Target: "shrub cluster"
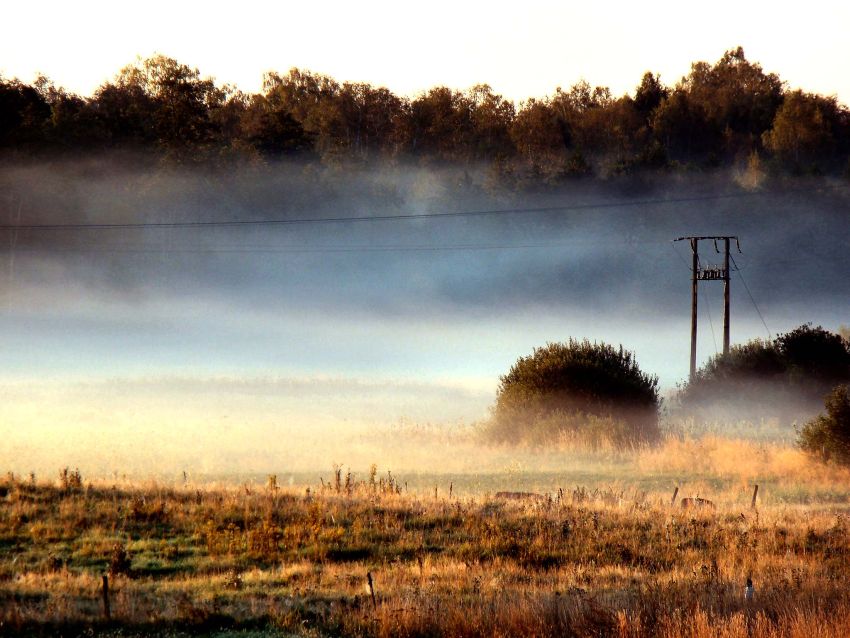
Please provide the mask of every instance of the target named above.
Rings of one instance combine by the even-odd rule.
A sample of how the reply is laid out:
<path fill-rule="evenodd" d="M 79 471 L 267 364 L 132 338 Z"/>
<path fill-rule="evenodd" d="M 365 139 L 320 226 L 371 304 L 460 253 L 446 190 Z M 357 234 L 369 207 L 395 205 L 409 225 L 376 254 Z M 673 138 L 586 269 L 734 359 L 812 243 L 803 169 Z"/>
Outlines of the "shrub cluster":
<path fill-rule="evenodd" d="M 823 396 L 838 384 L 850 381 L 850 343 L 838 335 L 822 328 L 805 324 L 770 341 L 756 340 L 732 347 L 728 355 L 719 355 L 713 358 L 682 388 L 679 397 L 683 410 L 697 415 L 718 414 L 725 407 L 739 418 L 773 417 L 788 421 L 810 416 L 819 404 Z"/>
<path fill-rule="evenodd" d="M 850 385 L 839 385 L 826 397 L 825 404 L 826 413 L 820 415 L 806 424 L 800 432 L 799 441 L 801 448 L 824 461 L 833 461 L 845 465 L 850 465 Z"/>

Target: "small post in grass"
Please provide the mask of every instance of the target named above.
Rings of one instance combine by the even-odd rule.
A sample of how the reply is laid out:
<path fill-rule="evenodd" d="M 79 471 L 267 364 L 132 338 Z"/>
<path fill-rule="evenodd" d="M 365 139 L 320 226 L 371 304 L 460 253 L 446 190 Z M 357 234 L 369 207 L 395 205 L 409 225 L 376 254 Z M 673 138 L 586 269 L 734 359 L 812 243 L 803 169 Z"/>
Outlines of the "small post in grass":
<path fill-rule="evenodd" d="M 373 580 L 371 572 L 367 572 L 367 579 L 368 587 L 373 604 L 373 609 L 377 610 L 376 609 L 376 598 L 374 590 Z"/>
<path fill-rule="evenodd" d="M 755 509 L 756 507 L 757 498 L 759 487 L 758 483 L 754 487 L 754 488 L 751 505 L 751 509 Z"/>
<path fill-rule="evenodd" d="M 108 575 L 104 573 L 102 576 L 102 587 L 103 609 L 105 620 L 109 621 L 111 616 L 110 611 L 109 594 L 109 590 Z"/>
<path fill-rule="evenodd" d="M 673 493 L 671 501 L 671 506 L 675 504 L 679 489 L 679 488 L 680 487 L 676 486 Z"/>

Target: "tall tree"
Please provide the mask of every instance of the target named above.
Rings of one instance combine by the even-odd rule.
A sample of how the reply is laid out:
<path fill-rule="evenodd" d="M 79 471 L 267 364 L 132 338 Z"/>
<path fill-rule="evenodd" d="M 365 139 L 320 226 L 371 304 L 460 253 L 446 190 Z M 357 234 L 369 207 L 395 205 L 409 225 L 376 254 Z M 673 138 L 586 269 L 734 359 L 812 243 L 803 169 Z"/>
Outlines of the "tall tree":
<path fill-rule="evenodd" d="M 108 82 L 101 86 L 90 101 L 89 105 L 107 146 L 133 149 L 156 145 L 158 138 L 153 116 L 156 101 L 139 84 L 126 84 L 115 82 Z"/>
<path fill-rule="evenodd" d="M 651 120 L 651 126 L 655 137 L 660 141 L 668 156 L 675 159 L 688 160 L 704 157 L 718 148 L 720 134 L 716 127 L 710 120 L 703 105 L 693 100 L 687 91 L 679 87 L 671 92 L 654 111 Z"/>
<path fill-rule="evenodd" d="M 760 145 L 762 134 L 770 128 L 777 110 L 782 102 L 783 86 L 777 74 L 765 73 L 760 65 L 747 60 L 742 47 L 726 52 L 714 66 L 703 62 L 694 63 L 688 76 L 683 79 L 680 88 L 687 93 L 690 102 L 705 113 L 707 121 L 714 130 L 722 134 L 721 146 L 716 150 L 731 159 L 742 153 L 748 153 Z"/>
<path fill-rule="evenodd" d="M 313 139 L 286 108 L 277 108 L 263 95 L 253 95 L 245 99 L 245 106 L 239 121 L 239 136 L 245 144 L 265 158 L 278 159 L 287 156 L 301 155 L 313 151 Z"/>
<path fill-rule="evenodd" d="M 408 153 L 431 160 L 454 161 L 468 160 L 471 135 L 474 128 L 469 99 L 464 94 L 445 87 L 436 87 L 412 100 L 408 109 L 408 120 L 409 140 Z"/>
<path fill-rule="evenodd" d="M 295 121 L 303 130 L 315 151 L 325 158 L 337 156 L 340 143 L 340 134 L 339 129 L 341 117 L 339 100 L 340 85 L 330 77 L 293 68 L 284 77 L 274 72 L 266 74 L 264 82 L 264 96 L 270 112 L 281 122 L 285 122 L 288 117 Z"/>
<path fill-rule="evenodd" d="M 562 160 L 566 155 L 569 141 L 568 134 L 561 122 L 556 111 L 548 100 L 540 100 L 532 98 L 520 104 L 520 108 L 511 124 L 510 135 L 520 157 L 533 164 L 545 163 L 554 160 Z"/>
<path fill-rule="evenodd" d="M 605 132 L 601 130 L 601 112 L 613 102 L 610 90 L 606 87 L 598 87 L 592 88 L 586 81 L 582 80 L 571 87 L 568 91 L 563 91 L 559 86 L 551 100 L 551 104 L 557 114 L 561 126 L 564 132 L 564 138 L 569 145 L 585 153 L 593 153 L 598 150 Z"/>
<path fill-rule="evenodd" d="M 827 98 L 810 94 L 798 90 L 786 94 L 782 105 L 778 110 L 771 129 L 763 134 L 764 146 L 783 160 L 799 168 L 803 162 L 816 164 L 830 159 L 834 146 L 833 126 L 838 117 L 838 108 L 835 98 Z"/>
<path fill-rule="evenodd" d="M 633 101 L 635 108 L 645 120 L 649 121 L 656 108 L 668 97 L 670 90 L 662 84 L 658 75 L 650 72 L 646 72 L 643 77 L 640 84 L 636 89 Z"/>
<path fill-rule="evenodd" d="M 201 78 L 199 71 L 166 56 L 158 55 L 125 67 L 119 74 L 113 87 L 119 92 L 125 92 L 135 100 L 142 111 L 148 111 L 153 132 L 159 145 L 177 156 L 189 157 L 220 142 L 212 113 L 226 103 L 227 89 L 218 87 L 211 78 Z"/>
<path fill-rule="evenodd" d="M 26 148 L 33 148 L 44 141 L 46 127 L 50 125 L 51 110 L 49 104 L 36 88 L 22 83 L 17 80 L 4 80 L 0 75 L 0 147 L 17 149 Z"/>
<path fill-rule="evenodd" d="M 364 160 L 378 157 L 381 153 L 392 154 L 396 147 L 395 130 L 403 113 L 403 102 L 386 88 L 375 88 L 366 83 L 344 83 L 335 99 L 337 105 L 334 126 L 335 147 L 341 154 Z"/>
<path fill-rule="evenodd" d="M 469 107 L 472 127 L 470 138 L 472 146 L 470 153 L 473 158 L 479 160 L 500 160 L 508 158 L 514 154 L 515 150 L 510 133 L 511 124 L 516 114 L 514 104 L 495 93 L 489 85 L 482 84 L 472 87 L 467 93 L 467 103 Z"/>
<path fill-rule="evenodd" d="M 105 139 L 105 134 L 96 117 L 92 108 L 92 101 L 68 92 L 63 87 L 58 87 L 47 77 L 39 74 L 33 85 L 50 107 L 50 123 L 45 129 L 45 137 L 53 149 L 63 149 L 75 151 L 96 149 L 102 147 Z"/>

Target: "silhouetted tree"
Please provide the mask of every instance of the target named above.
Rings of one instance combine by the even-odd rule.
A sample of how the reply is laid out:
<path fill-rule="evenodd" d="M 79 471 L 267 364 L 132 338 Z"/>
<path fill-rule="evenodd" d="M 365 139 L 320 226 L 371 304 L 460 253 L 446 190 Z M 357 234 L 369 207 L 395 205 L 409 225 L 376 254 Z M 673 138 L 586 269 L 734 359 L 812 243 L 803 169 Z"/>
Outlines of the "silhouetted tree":
<path fill-rule="evenodd" d="M 720 137 L 715 125 L 710 121 L 703 105 L 693 101 L 686 90 L 678 87 L 669 94 L 653 112 L 651 123 L 654 136 L 659 140 L 668 156 L 679 160 L 704 159 L 710 153 L 717 148 Z"/>
<path fill-rule="evenodd" d="M 635 90 L 634 103 L 634 107 L 643 117 L 648 123 L 654 111 L 670 93 L 669 89 L 662 84 L 658 75 L 650 72 L 646 72 L 643 77 L 640 84 Z"/>
<path fill-rule="evenodd" d="M 47 77 L 39 75 L 33 85 L 48 105 L 50 109 L 50 121 L 44 128 L 44 138 L 53 150 L 68 150 L 73 152 L 103 148 L 105 138 L 104 133 L 95 115 L 91 100 L 87 100 L 58 87 Z"/>
<path fill-rule="evenodd" d="M 106 145 L 116 148 L 126 148 L 131 149 L 156 145 L 157 137 L 152 115 L 155 108 L 154 99 L 144 91 L 143 87 L 135 84 L 127 85 L 107 82 L 98 89 L 90 103 L 90 108 Z"/>
<path fill-rule="evenodd" d="M 46 129 L 50 122 L 51 112 L 50 106 L 38 90 L 17 80 L 5 80 L 0 76 L 0 147 L 16 149 L 32 149 L 44 141 Z"/>

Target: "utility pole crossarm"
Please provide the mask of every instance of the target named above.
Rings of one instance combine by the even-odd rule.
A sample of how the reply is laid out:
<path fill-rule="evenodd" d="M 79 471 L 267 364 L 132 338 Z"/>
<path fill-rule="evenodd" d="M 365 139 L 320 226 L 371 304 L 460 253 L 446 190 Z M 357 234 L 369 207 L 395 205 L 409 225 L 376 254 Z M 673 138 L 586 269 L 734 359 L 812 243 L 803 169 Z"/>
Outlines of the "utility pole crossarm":
<path fill-rule="evenodd" d="M 673 239 L 674 242 L 678 241 L 703 240 L 734 240 L 737 242 L 739 253 L 740 251 L 740 247 L 739 240 L 738 236 L 684 236 Z"/>

